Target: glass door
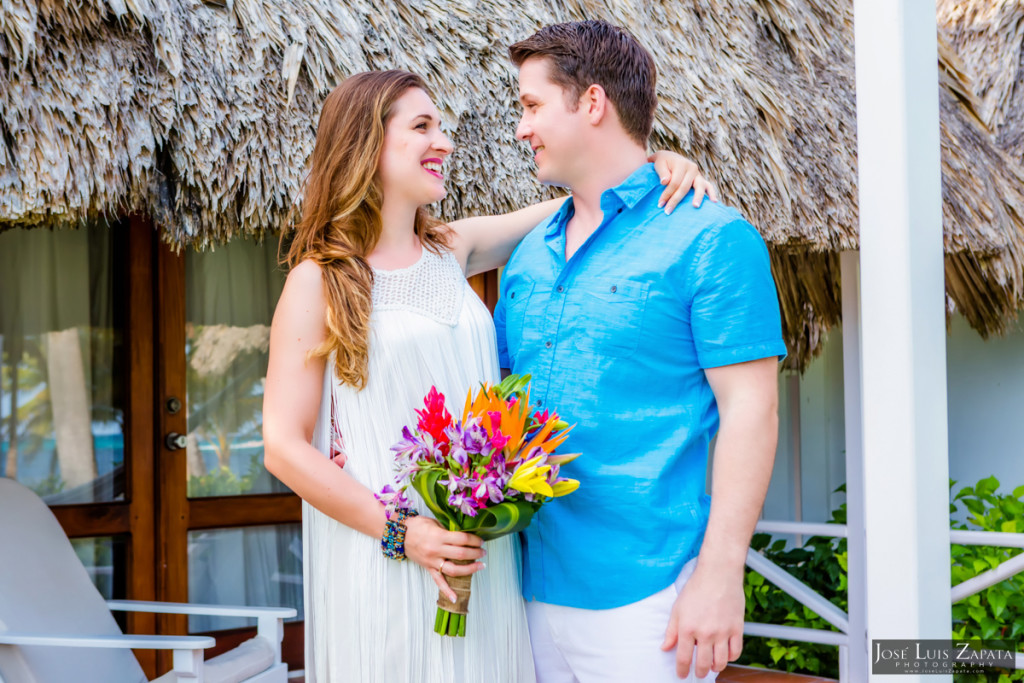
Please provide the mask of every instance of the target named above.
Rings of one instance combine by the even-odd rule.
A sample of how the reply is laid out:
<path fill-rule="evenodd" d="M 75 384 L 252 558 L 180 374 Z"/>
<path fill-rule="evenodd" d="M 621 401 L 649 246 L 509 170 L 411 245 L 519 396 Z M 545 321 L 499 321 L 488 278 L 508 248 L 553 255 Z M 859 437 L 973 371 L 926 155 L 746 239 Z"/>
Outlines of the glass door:
<path fill-rule="evenodd" d="M 103 597 L 156 600 L 154 489 L 152 235 L 124 221 L 98 222 L 75 229 L 16 229 L 0 232 L 0 475 L 15 479 L 37 493 L 51 508 Z M 137 633 L 153 633 L 156 626 L 153 614 L 117 614 L 121 626 Z M 155 653 L 139 652 L 138 657 L 148 672 L 155 672 Z"/>
<path fill-rule="evenodd" d="M 208 251 L 185 250 L 181 255 L 161 246 L 157 255 L 157 324 L 159 421 L 162 438 L 158 477 L 160 492 L 159 527 L 167 537 L 160 546 L 159 590 L 177 600 L 201 603 L 293 606 L 299 610 L 299 617 L 286 627 L 285 658 L 296 668 L 302 668 L 302 580 L 301 511 L 300 500 L 265 470 L 262 460 L 262 402 L 268 355 L 270 321 L 285 279 L 277 263 L 277 241 L 237 239 Z M 213 633 L 218 637 L 218 651 L 252 635 L 256 620 L 170 616 L 163 625 L 167 632 Z"/>

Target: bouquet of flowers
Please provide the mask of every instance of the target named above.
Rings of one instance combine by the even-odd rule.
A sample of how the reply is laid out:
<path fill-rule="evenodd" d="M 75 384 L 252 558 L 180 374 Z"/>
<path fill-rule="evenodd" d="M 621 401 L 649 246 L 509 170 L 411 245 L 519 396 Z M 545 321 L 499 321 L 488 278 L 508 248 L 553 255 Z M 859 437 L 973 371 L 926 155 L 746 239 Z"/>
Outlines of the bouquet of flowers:
<path fill-rule="evenodd" d="M 424 401 L 425 407 L 416 411 L 419 418 L 415 428 L 404 427 L 402 440 L 391 448 L 395 453 L 397 474 L 395 486 L 387 486 L 376 497 L 387 505 L 409 506 L 404 492 L 410 485 L 420 494 L 437 521 L 451 531 L 466 531 L 487 541 L 525 528 L 538 508 L 548 500 L 574 492 L 580 482 L 559 476 L 560 466 L 576 458 L 579 454 L 556 455 L 553 451 L 565 441 L 572 428 L 555 413 L 536 411 L 529 398 L 529 376 L 511 375 L 494 387 L 484 383 L 475 395 L 468 393 L 461 421 L 454 420 L 446 408 L 444 396 L 433 387 Z M 458 599 L 455 604 L 439 594 L 434 632 L 442 635 L 464 636 L 472 576 L 447 578 Z"/>

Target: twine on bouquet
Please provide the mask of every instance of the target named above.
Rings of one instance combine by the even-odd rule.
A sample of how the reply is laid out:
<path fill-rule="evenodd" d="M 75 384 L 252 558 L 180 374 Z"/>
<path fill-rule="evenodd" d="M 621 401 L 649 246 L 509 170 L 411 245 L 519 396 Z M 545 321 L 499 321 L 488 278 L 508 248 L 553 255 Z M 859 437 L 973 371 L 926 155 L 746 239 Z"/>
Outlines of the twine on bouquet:
<path fill-rule="evenodd" d="M 444 575 L 450 588 L 456 593 L 456 602 L 452 603 L 440 590 L 436 604 L 438 609 L 435 621 L 435 633 L 452 636 L 465 636 L 466 625 L 471 589 L 472 574 L 464 576 L 452 576 Z M 473 560 L 448 560 L 451 564 L 464 565 L 472 564 Z"/>

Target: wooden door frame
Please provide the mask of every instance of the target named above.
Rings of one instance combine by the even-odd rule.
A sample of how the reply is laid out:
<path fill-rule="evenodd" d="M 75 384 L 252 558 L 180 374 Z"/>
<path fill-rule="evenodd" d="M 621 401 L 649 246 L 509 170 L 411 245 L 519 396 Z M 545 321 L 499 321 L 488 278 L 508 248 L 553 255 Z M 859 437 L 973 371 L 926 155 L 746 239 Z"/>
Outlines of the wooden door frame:
<path fill-rule="evenodd" d="M 187 470 L 185 449 L 169 450 L 161 437 L 171 432 L 187 435 L 186 368 L 184 349 L 185 327 L 185 262 L 182 254 L 176 254 L 164 243 L 156 247 L 155 270 L 155 367 L 156 389 L 154 405 L 157 438 L 153 449 L 157 456 L 154 479 L 151 485 L 156 499 L 156 527 L 154 531 L 156 546 L 156 583 L 158 599 L 163 601 L 188 602 L 188 569 L 187 536 L 189 517 L 187 501 Z M 180 635 L 188 632 L 186 615 L 164 614 L 157 618 L 159 633 Z M 161 671 L 171 666 L 172 653 L 159 652 L 157 659 Z M 173 414 L 168 406 L 168 401 L 177 398 L 180 406 Z M 147 232 L 154 232 L 151 225 Z"/>

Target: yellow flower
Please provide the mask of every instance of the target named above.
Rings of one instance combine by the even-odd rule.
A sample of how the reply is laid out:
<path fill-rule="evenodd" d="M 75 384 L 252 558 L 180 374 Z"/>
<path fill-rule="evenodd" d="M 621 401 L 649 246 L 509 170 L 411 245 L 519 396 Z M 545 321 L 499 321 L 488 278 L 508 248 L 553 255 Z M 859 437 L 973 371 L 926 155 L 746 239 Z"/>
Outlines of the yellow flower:
<path fill-rule="evenodd" d="M 558 497 L 572 493 L 579 487 L 579 481 L 572 479 L 561 479 L 552 484 L 553 497 Z"/>
<path fill-rule="evenodd" d="M 524 493 L 539 494 L 554 498 L 554 492 L 546 477 L 552 466 L 539 464 L 546 455 L 542 453 L 522 463 L 516 470 L 509 481 L 508 486 Z"/>

